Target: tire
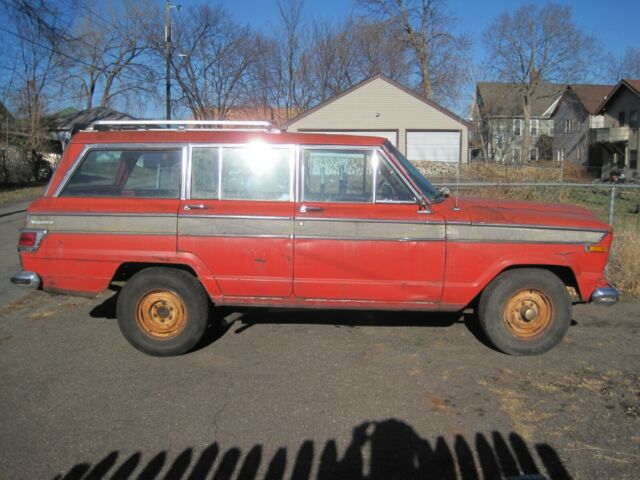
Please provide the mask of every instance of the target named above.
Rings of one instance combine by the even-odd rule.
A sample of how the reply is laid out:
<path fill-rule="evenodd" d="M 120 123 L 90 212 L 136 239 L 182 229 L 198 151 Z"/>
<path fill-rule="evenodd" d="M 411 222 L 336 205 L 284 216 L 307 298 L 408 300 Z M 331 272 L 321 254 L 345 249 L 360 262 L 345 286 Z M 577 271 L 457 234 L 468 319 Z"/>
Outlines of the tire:
<path fill-rule="evenodd" d="M 119 328 L 129 343 L 137 349 L 147 354 L 155 356 L 174 356 L 188 352 L 198 344 L 207 329 L 209 316 L 209 300 L 201 283 L 193 276 L 185 271 L 167 268 L 148 268 L 134 275 L 125 285 L 118 297 L 116 310 Z"/>
<path fill-rule="evenodd" d="M 494 279 L 485 289 L 481 295 L 478 307 L 478 318 L 482 329 L 489 340 L 497 349 L 507 354 L 522 356 L 541 354 L 550 350 L 560 342 L 568 330 L 571 319 L 571 302 L 564 283 L 555 274 L 543 269 L 524 268 L 504 272 Z"/>

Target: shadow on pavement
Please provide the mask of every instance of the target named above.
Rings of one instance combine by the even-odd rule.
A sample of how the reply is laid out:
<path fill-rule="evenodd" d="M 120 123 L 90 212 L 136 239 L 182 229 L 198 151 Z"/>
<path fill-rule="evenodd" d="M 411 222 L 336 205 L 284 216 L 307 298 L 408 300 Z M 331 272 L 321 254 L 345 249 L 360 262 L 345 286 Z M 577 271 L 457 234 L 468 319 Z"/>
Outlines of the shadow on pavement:
<path fill-rule="evenodd" d="M 77 463 L 67 473 L 56 475 L 55 480 L 91 479 L 154 479 L 158 478 L 195 480 L 204 478 L 250 480 L 257 479 L 258 475 L 266 480 L 284 480 L 286 471 L 291 471 L 291 480 L 320 480 L 349 479 L 363 480 L 386 479 L 462 479 L 467 480 L 516 478 L 562 480 L 571 478 L 555 450 L 547 444 L 535 444 L 532 449 L 518 434 L 511 432 L 505 436 L 496 430 L 488 436 L 477 432 L 472 440 L 457 434 L 450 445 L 441 435 L 433 442 L 421 438 L 410 425 L 394 418 L 378 422 L 366 422 L 354 428 L 351 441 L 340 459 L 336 441 L 329 439 L 319 451 L 312 440 L 306 440 L 301 443 L 294 458 L 288 459 L 289 453 L 286 448 L 279 448 L 271 458 L 263 458 L 263 445 L 254 445 L 245 453 L 235 447 L 224 450 L 215 442 L 206 447 L 197 455 L 192 448 L 187 448 L 174 458 L 169 458 L 166 451 L 150 454 L 140 451 L 121 459 L 118 451 L 112 451 L 95 463 Z"/>

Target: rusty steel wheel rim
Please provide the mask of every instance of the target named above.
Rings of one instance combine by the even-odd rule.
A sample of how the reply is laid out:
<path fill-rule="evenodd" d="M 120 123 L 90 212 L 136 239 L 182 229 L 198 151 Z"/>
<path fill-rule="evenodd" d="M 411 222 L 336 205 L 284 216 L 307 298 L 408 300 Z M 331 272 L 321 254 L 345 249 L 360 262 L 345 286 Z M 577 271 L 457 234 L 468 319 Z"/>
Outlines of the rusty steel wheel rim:
<path fill-rule="evenodd" d="M 512 333 L 519 338 L 529 340 L 537 338 L 548 329 L 552 322 L 554 315 L 554 310 L 552 302 L 546 294 L 536 289 L 524 289 L 517 292 L 508 299 L 505 304 L 503 313 L 505 323 Z"/>
<path fill-rule="evenodd" d="M 136 311 L 136 317 L 139 327 L 148 335 L 154 339 L 159 340 L 168 340 L 177 336 L 182 332 L 187 323 L 187 312 L 184 304 L 180 297 L 172 291 L 164 290 L 156 290 L 147 293 L 139 300 Z"/>

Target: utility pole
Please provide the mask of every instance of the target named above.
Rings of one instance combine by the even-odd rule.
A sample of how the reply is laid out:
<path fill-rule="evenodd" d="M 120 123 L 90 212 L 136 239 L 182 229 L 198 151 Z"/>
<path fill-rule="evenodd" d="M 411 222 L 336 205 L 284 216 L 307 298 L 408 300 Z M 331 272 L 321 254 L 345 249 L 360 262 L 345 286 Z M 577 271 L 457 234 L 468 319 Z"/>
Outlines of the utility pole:
<path fill-rule="evenodd" d="M 169 0 L 166 0 L 165 30 L 166 63 L 166 120 L 171 120 L 171 69 L 171 20 L 170 11 L 172 7 Z"/>

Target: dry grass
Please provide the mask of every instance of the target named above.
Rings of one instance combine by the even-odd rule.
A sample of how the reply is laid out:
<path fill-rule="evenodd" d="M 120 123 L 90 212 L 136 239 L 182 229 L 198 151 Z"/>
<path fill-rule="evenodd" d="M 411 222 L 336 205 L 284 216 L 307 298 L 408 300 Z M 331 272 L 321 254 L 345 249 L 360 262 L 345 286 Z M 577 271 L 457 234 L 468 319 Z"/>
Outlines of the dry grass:
<path fill-rule="evenodd" d="M 45 186 L 35 186 L 33 187 L 11 188 L 6 188 L 0 189 L 0 205 L 4 205 L 15 202 L 31 199 L 41 195 L 44 191 Z"/>
<path fill-rule="evenodd" d="M 612 282 L 624 292 L 635 297 L 640 297 L 640 261 L 638 261 L 638 254 L 640 251 L 640 230 L 634 226 L 618 226 L 614 232 L 614 247 L 609 266 L 609 276 Z"/>

